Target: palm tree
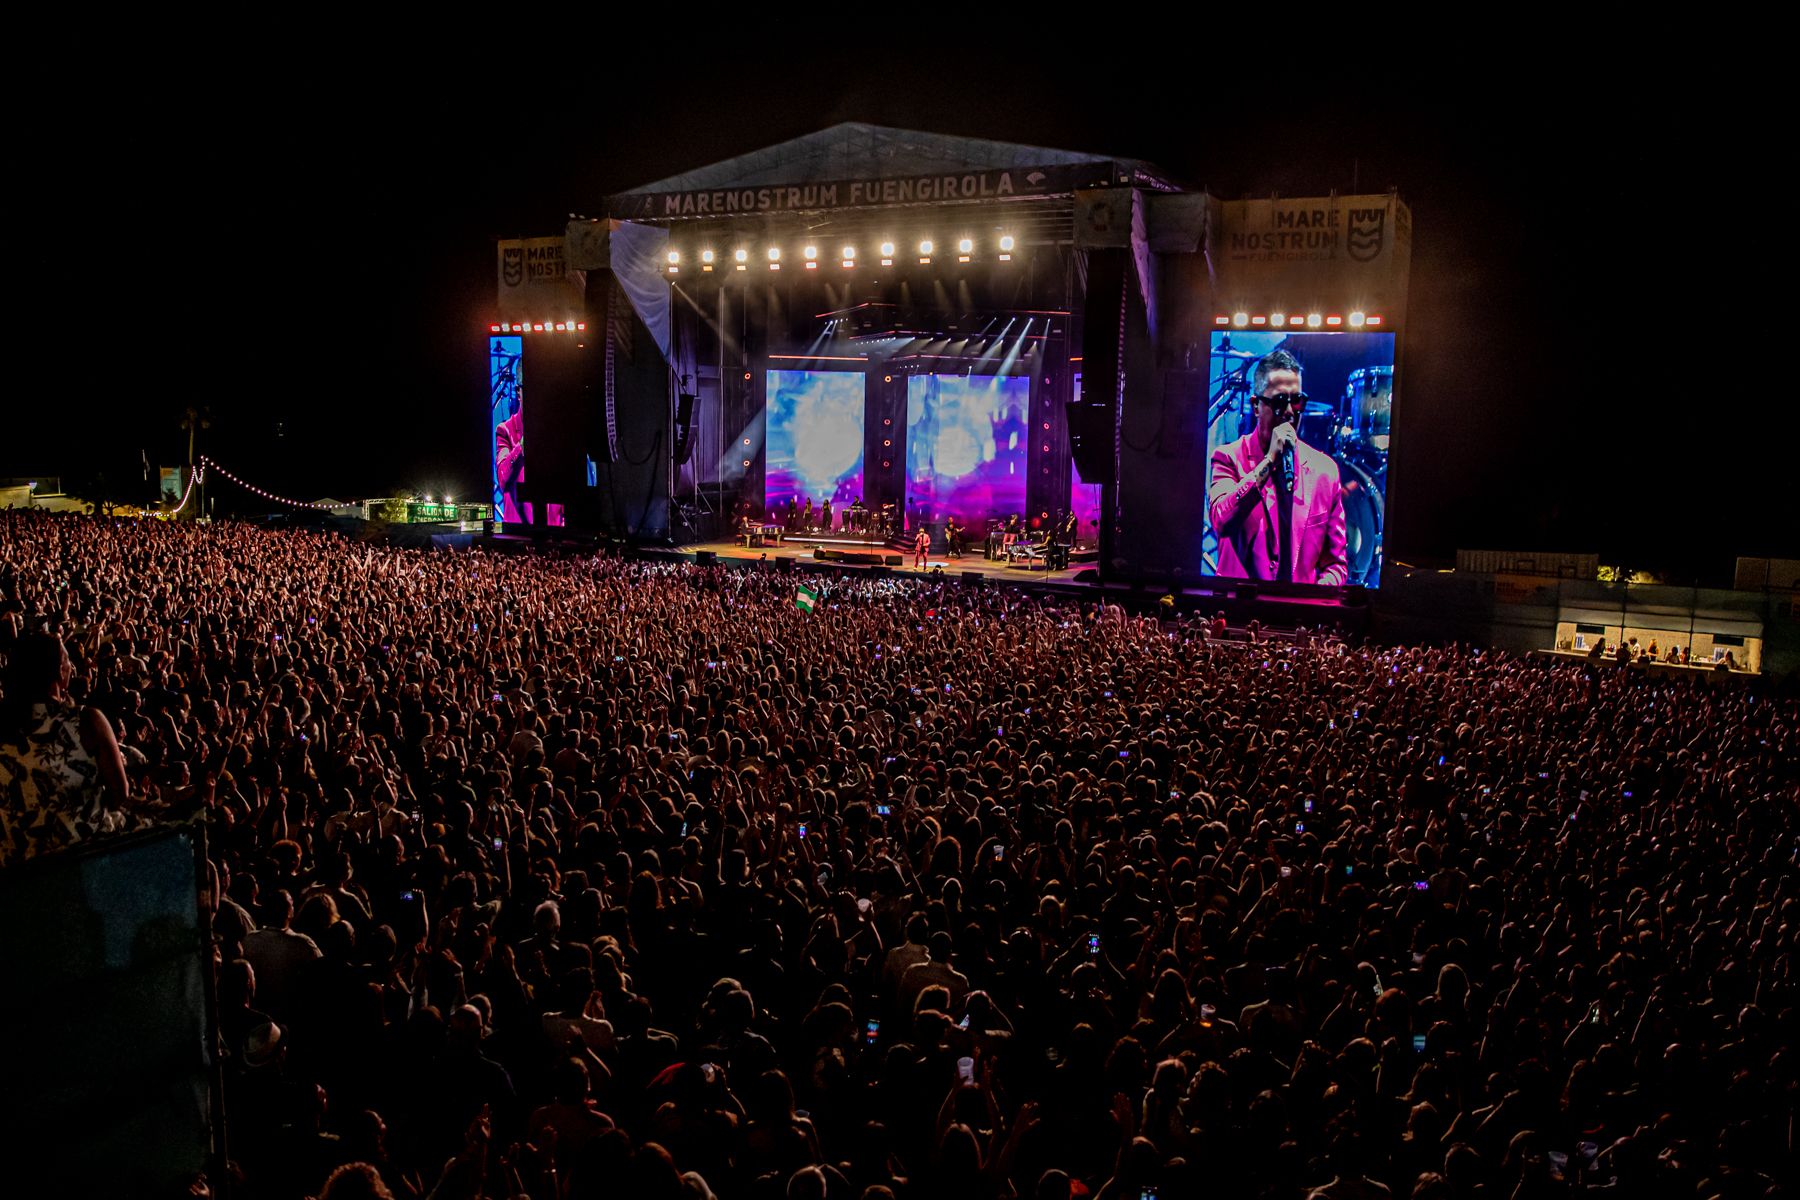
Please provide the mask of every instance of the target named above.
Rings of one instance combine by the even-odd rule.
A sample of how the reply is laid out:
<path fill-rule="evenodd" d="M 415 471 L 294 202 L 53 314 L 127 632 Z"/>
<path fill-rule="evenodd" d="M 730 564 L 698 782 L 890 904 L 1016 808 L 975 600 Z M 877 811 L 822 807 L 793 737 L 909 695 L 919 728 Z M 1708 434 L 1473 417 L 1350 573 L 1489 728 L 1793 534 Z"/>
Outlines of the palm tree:
<path fill-rule="evenodd" d="M 180 427 L 188 432 L 188 448 L 187 459 L 189 479 L 193 479 L 195 470 L 197 433 L 211 426 L 209 406 L 189 404 L 184 410 L 180 422 Z M 202 481 L 201 488 L 200 507 L 197 515 L 205 515 L 205 489 Z"/>
<path fill-rule="evenodd" d="M 187 461 L 190 472 L 194 469 L 197 433 L 201 430 L 211 428 L 210 408 L 204 405 L 196 406 L 191 404 L 185 408 L 179 426 L 188 433 L 188 446 Z"/>

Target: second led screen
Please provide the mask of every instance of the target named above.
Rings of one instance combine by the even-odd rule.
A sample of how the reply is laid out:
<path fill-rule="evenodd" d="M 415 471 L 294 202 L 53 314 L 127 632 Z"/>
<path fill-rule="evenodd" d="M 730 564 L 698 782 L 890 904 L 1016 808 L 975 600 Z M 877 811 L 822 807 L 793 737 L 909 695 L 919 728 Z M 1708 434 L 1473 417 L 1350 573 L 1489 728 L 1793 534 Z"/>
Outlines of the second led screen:
<path fill-rule="evenodd" d="M 906 486 L 908 509 L 934 525 L 954 515 L 965 527 L 981 529 L 987 520 L 1023 513 L 1026 505 L 1026 459 L 1030 379 L 1022 375 L 956 376 L 911 376 L 907 382 Z"/>
<path fill-rule="evenodd" d="M 769 370 L 767 374 L 767 398 L 765 504 L 770 511 L 793 500 L 801 504 L 828 500 L 841 509 L 860 497 L 863 491 L 865 378 L 862 372 Z"/>

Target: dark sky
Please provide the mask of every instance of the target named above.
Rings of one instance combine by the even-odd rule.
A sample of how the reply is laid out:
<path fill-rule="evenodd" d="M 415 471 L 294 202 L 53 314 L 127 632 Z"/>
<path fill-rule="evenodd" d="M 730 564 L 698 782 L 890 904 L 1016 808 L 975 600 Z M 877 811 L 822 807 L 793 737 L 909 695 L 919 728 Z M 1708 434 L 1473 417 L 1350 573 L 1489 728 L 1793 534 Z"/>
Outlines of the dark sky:
<path fill-rule="evenodd" d="M 15 328 L 14 432 L 0 443 L 0 473 L 134 476 L 144 447 L 154 463 L 180 461 L 179 411 L 192 400 L 210 408 L 212 451 L 241 474 L 305 496 L 420 490 L 477 494 L 486 474 L 483 322 L 493 295 L 493 238 L 557 232 L 570 211 L 598 212 L 604 195 L 848 119 L 1144 158 L 1221 197 L 1397 188 L 1414 215 L 1410 325 L 1403 333 L 1405 412 L 1393 445 L 1390 543 L 1396 556 L 1449 556 L 1458 545 L 1597 550 L 1610 559 L 1721 578 L 1736 554 L 1800 552 L 1775 469 L 1746 469 L 1758 453 L 1793 454 L 1792 398 L 1783 395 L 1740 429 L 1731 414 L 1757 408 L 1736 389 L 1773 386 L 1774 374 L 1733 375 L 1732 363 L 1771 344 L 1733 319 L 1738 190 L 1770 176 L 1769 147 L 1738 117 L 1745 98 L 1680 64 L 1567 39 L 1562 52 L 1524 45 L 1471 67 L 1475 44 L 1400 51 L 1348 19 L 1307 27 L 1319 61 L 1280 55 L 1281 37 L 1263 29 L 1221 51 L 1110 49 L 1083 60 L 1000 37 L 981 50 L 926 49 L 903 34 L 807 35 L 807 51 L 708 34 L 704 52 L 680 52 L 676 32 L 635 51 L 597 49 L 587 69 L 560 61 L 582 33 L 548 25 L 538 39 L 501 38 L 495 57 L 421 66 L 421 53 L 297 59 L 290 67 L 246 59 L 120 67 L 98 82 L 109 102 L 18 122 L 13 240 L 26 328 Z M 1786 229 L 1772 211 L 1753 226 Z"/>

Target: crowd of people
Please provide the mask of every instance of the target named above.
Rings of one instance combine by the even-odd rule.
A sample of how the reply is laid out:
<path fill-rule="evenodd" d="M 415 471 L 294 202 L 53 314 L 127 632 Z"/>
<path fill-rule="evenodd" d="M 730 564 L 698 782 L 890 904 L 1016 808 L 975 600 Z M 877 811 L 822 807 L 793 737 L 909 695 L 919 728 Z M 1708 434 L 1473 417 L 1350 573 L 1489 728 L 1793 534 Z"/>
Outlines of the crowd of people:
<path fill-rule="evenodd" d="M 232 1195 L 827 1200 L 1176 1200 L 1183 1197 L 1767 1197 L 1793 1192 L 1800 707 L 1766 691 L 1455 647 L 1385 648 L 1320 638 L 1222 637 L 1219 623 L 913 578 L 837 578 L 803 611 L 788 572 L 474 550 L 406 551 L 314 533 L 0 512 L 0 865 L 152 820 L 204 822 Z"/>

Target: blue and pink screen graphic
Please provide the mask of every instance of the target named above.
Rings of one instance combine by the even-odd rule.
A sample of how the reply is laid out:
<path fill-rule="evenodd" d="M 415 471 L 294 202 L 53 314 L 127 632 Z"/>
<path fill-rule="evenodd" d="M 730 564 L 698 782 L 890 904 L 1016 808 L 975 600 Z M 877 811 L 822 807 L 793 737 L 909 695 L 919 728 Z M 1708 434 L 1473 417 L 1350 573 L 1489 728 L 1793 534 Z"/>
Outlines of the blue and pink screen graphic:
<path fill-rule="evenodd" d="M 523 408 L 523 339 L 515 336 L 490 337 L 490 386 L 493 516 L 500 525 L 530 525 L 536 516 L 534 503 L 521 499 L 521 486 L 526 480 L 526 461 Z M 565 522 L 564 505 L 551 502 L 544 513 L 547 525 L 562 526 Z"/>
<path fill-rule="evenodd" d="M 863 372 L 833 371 L 769 370 L 767 376 L 765 506 L 770 511 L 794 498 L 817 505 L 828 498 L 840 511 L 863 494 L 865 379 Z"/>
<path fill-rule="evenodd" d="M 934 525 L 954 515 L 967 527 L 982 528 L 989 517 L 1002 518 L 1025 511 L 1030 379 L 1022 375 L 957 376 L 912 376 L 907 380 L 906 479 L 907 507 Z"/>

